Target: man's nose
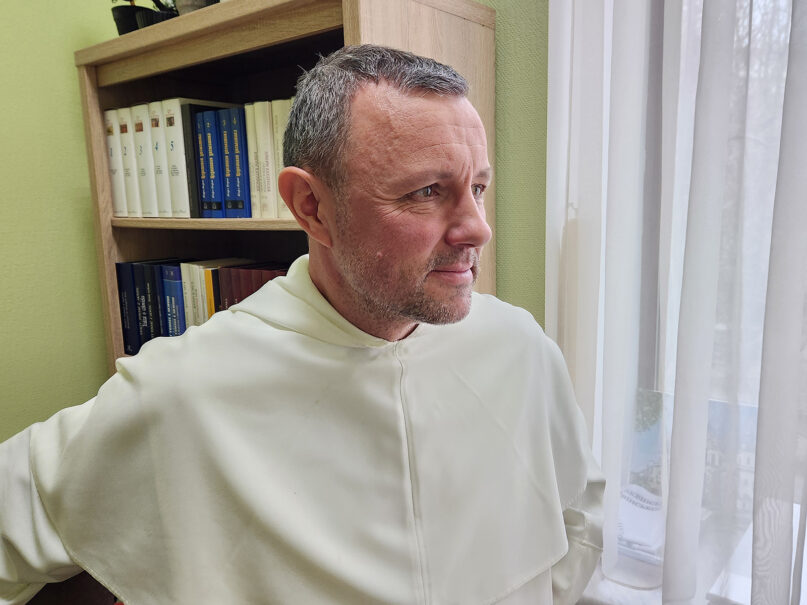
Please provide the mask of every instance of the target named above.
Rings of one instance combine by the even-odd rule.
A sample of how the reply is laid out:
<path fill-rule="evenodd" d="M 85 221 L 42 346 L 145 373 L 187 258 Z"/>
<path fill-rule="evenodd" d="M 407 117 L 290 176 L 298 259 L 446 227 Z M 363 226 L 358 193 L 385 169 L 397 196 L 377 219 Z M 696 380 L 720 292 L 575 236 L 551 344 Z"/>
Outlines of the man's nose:
<path fill-rule="evenodd" d="M 447 243 L 454 246 L 483 247 L 491 238 L 492 232 L 486 220 L 485 208 L 483 202 L 475 197 L 470 188 L 461 194 L 452 212 L 450 223 L 446 236 Z"/>

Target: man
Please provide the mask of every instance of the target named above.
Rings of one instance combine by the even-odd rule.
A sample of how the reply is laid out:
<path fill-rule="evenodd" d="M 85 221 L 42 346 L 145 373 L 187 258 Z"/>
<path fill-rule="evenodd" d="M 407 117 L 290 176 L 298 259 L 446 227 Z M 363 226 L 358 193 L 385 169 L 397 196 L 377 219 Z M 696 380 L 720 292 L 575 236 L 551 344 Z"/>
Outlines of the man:
<path fill-rule="evenodd" d="M 119 360 L 118 371 L 91 401 L 26 430 L 0 447 L 0 594 L 8 603 L 24 602 L 42 582 L 60 580 L 84 568 L 130 605 L 161 603 L 329 603 L 536 604 L 577 601 L 597 561 L 600 541 L 598 514 L 602 486 L 586 445 L 585 431 L 560 354 L 526 312 L 472 291 L 481 247 L 490 239 L 482 198 L 491 178 L 482 123 L 466 97 L 467 84 L 454 70 L 427 59 L 380 47 L 364 46 L 338 50 L 301 78 L 285 141 L 285 169 L 279 174 L 279 191 L 309 237 L 310 254 L 294 263 L 288 275 L 182 337 L 153 341 L 137 357 Z"/>

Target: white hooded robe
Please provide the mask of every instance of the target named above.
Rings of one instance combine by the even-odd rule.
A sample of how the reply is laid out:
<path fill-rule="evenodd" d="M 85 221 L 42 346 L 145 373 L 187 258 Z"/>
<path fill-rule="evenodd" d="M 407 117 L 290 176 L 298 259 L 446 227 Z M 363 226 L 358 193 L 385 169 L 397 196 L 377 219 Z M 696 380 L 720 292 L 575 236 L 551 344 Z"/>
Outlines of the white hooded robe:
<path fill-rule="evenodd" d="M 23 603 L 44 583 L 86 570 L 129 605 L 216 604 L 544 604 L 555 603 L 575 602 L 598 559 L 601 544 L 600 507 L 603 483 L 591 459 L 582 414 L 576 405 L 562 355 L 527 312 L 485 295 L 474 294 L 470 316 L 451 326 L 419 325 L 409 337 L 393 343 L 366 334 L 341 317 L 309 280 L 307 257 L 300 258 L 285 278 L 275 279 L 250 298 L 179 337 L 153 340 L 136 356 L 117 360 L 117 372 L 87 404 L 67 409 L 0 445 L 0 603 Z"/>

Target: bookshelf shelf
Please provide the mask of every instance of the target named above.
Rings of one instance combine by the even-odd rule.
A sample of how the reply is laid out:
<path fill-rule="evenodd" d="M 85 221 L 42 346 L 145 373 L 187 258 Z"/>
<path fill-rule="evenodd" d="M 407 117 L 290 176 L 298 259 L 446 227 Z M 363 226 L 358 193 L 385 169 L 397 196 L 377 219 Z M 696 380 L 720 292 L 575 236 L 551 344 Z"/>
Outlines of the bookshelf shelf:
<path fill-rule="evenodd" d="M 111 225 L 116 228 L 135 229 L 191 230 L 240 231 L 302 231 L 296 221 L 288 219 L 263 219 L 259 218 L 237 219 L 196 219 L 174 218 L 111 218 Z"/>
<path fill-rule="evenodd" d="M 124 353 L 115 263 L 169 257 L 207 258 L 233 256 L 290 260 L 306 251 L 306 236 L 293 221 L 273 219 L 203 219 L 117 218 L 113 216 L 103 111 L 181 96 L 235 104 L 292 97 L 300 70 L 312 67 L 320 54 L 325 55 L 346 44 L 374 43 L 401 48 L 451 64 L 470 81 L 470 97 L 487 129 L 489 160 L 495 159 L 494 115 L 495 111 L 495 11 L 470 0 L 228 0 L 76 52 L 74 57 L 79 79 L 97 236 L 97 247 L 110 372 L 114 372 L 114 361 Z M 495 294 L 495 240 L 484 249 L 478 290 Z M 486 214 L 495 234 L 495 192 L 493 186 L 486 191 Z"/>

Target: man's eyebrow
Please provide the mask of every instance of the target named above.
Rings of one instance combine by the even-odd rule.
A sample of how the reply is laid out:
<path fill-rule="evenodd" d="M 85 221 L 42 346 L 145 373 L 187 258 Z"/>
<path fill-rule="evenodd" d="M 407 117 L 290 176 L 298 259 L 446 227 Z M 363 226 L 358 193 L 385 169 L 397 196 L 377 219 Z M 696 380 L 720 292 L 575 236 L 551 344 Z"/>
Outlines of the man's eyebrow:
<path fill-rule="evenodd" d="M 492 169 L 490 166 L 479 171 L 474 177 L 480 179 L 489 180 L 488 181 L 492 179 Z"/>

